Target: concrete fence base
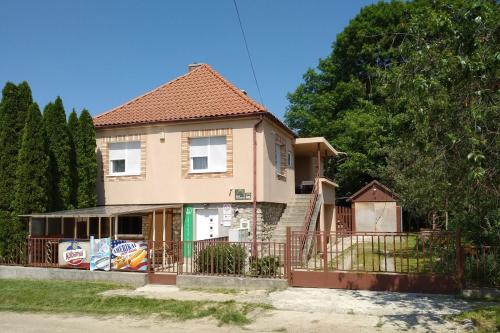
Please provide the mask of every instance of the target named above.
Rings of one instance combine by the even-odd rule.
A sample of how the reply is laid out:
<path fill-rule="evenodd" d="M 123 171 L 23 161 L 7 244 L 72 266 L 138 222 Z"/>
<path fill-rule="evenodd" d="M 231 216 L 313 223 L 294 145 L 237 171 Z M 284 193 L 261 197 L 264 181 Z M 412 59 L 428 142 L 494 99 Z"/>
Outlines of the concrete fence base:
<path fill-rule="evenodd" d="M 281 279 L 256 278 L 221 276 L 208 276 L 186 275 L 178 275 L 177 278 L 176 285 L 180 288 L 186 288 L 207 289 L 220 288 L 244 290 L 282 290 L 287 288 L 288 286 L 287 280 Z"/>
<path fill-rule="evenodd" d="M 107 272 L 103 271 L 95 271 L 71 269 L 47 268 L 12 266 L 0 266 L 0 279 L 20 279 L 43 280 L 56 280 L 79 281 L 109 282 L 112 283 L 123 284 L 135 287 L 144 286 L 147 282 L 147 274 L 131 272 L 121 272 L 111 271 Z"/>

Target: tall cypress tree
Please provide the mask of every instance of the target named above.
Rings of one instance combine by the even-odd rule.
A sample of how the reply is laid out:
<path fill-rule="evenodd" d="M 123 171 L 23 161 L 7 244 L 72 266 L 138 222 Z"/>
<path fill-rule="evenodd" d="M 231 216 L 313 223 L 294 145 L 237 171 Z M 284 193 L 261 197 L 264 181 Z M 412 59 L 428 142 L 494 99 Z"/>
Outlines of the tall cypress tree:
<path fill-rule="evenodd" d="M 73 109 L 69 116 L 68 121 L 68 132 L 69 130 L 71 148 L 70 155 L 70 168 L 72 185 L 71 192 L 71 203 L 74 207 L 78 207 L 78 174 L 77 165 L 76 150 L 76 146 L 78 127 L 78 116 L 75 110 Z"/>
<path fill-rule="evenodd" d="M 96 206 L 97 202 L 96 186 L 97 176 L 96 140 L 94 127 L 92 118 L 88 111 L 84 109 L 81 114 L 78 123 L 78 129 L 76 139 L 76 149 L 78 178 L 78 207 L 81 208 Z"/>
<path fill-rule="evenodd" d="M 70 136 L 66 119 L 66 115 L 61 98 L 57 97 L 54 103 L 50 103 L 44 108 L 43 121 L 48 141 L 48 145 L 50 161 L 50 178 L 53 185 L 51 189 L 51 197 L 52 205 L 51 210 L 60 210 L 73 208 L 71 201 L 72 184 L 71 177 L 71 145 Z"/>
<path fill-rule="evenodd" d="M 44 212 L 47 210 L 49 201 L 49 185 L 48 180 L 49 160 L 45 131 L 42 122 L 42 116 L 36 103 L 33 103 L 29 108 L 25 126 L 23 132 L 17 163 L 15 191 L 14 210 L 16 214 L 28 214 L 34 212 Z"/>
<path fill-rule="evenodd" d="M 2 99 L 0 103 L 0 255 L 4 255 L 9 253 L 9 246 L 14 246 L 15 241 L 20 235 L 20 223 L 13 213 L 14 193 L 13 188 L 14 188 L 17 164 L 17 157 L 20 144 L 21 133 L 23 128 L 28 108 L 32 101 L 31 91 L 27 83 L 23 82 L 17 86 L 8 81 L 2 91 Z"/>
<path fill-rule="evenodd" d="M 32 102 L 32 98 L 31 91 L 27 83 L 23 82 L 17 86 L 9 81 L 5 86 L 2 92 L 2 100 L 0 104 L 0 211 L 12 213 L 13 207 L 14 194 L 12 190 L 14 186 L 18 151 L 20 146 L 21 134 L 24 127 L 27 111 Z"/>

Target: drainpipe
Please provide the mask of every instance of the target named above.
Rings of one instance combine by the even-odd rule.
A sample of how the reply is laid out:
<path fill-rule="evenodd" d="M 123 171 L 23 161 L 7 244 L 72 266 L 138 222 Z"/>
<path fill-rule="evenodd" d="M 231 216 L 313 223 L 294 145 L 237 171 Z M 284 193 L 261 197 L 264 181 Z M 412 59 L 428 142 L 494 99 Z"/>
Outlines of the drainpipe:
<path fill-rule="evenodd" d="M 257 240 L 256 236 L 257 232 L 257 151 L 256 153 L 257 147 L 257 138 L 256 136 L 257 128 L 263 120 L 262 114 L 254 125 L 253 128 L 253 211 L 252 215 L 253 229 L 252 252 L 252 255 L 255 256 L 257 255 Z"/>

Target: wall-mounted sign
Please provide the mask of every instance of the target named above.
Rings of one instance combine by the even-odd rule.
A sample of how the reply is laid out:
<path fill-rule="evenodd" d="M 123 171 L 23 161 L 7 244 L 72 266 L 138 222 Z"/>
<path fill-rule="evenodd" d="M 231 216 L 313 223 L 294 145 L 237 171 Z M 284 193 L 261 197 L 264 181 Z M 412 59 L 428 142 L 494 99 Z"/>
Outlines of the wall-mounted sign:
<path fill-rule="evenodd" d="M 111 266 L 110 264 L 111 254 L 111 238 L 107 238 L 95 239 L 91 235 L 90 242 L 90 271 L 97 270 L 102 270 L 109 271 Z"/>
<path fill-rule="evenodd" d="M 58 262 L 60 266 L 72 268 L 89 268 L 89 242 L 85 242 L 73 240 L 60 240 L 58 246 Z"/>
<path fill-rule="evenodd" d="M 245 189 L 236 189 L 235 192 L 235 200 L 251 200 L 252 198 L 252 193 L 250 192 L 245 192 Z"/>
<path fill-rule="evenodd" d="M 231 225 L 233 214 L 233 210 L 231 204 L 224 204 L 223 207 L 223 223 L 222 223 L 224 227 L 230 227 Z"/>
<path fill-rule="evenodd" d="M 245 189 L 235 189 L 235 200 L 245 200 Z"/>
<path fill-rule="evenodd" d="M 142 271 L 146 271 L 148 266 L 147 249 L 147 243 L 144 241 L 134 241 L 116 240 L 111 241 L 111 262 L 113 270 L 123 270 Z"/>

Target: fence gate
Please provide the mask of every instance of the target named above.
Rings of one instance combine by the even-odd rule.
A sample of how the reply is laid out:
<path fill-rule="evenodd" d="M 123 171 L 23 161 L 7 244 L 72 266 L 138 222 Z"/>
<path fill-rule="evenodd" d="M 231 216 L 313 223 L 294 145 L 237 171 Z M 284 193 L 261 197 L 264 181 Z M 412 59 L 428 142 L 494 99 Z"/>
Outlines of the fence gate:
<path fill-rule="evenodd" d="M 388 291 L 437 293 L 455 293 L 461 289 L 463 278 L 462 257 L 459 232 L 391 233 L 355 233 L 351 232 L 327 233 L 322 232 L 314 234 L 313 245 L 306 252 L 307 235 L 302 232 L 291 232 L 287 229 L 288 281 L 290 286 Z"/>

